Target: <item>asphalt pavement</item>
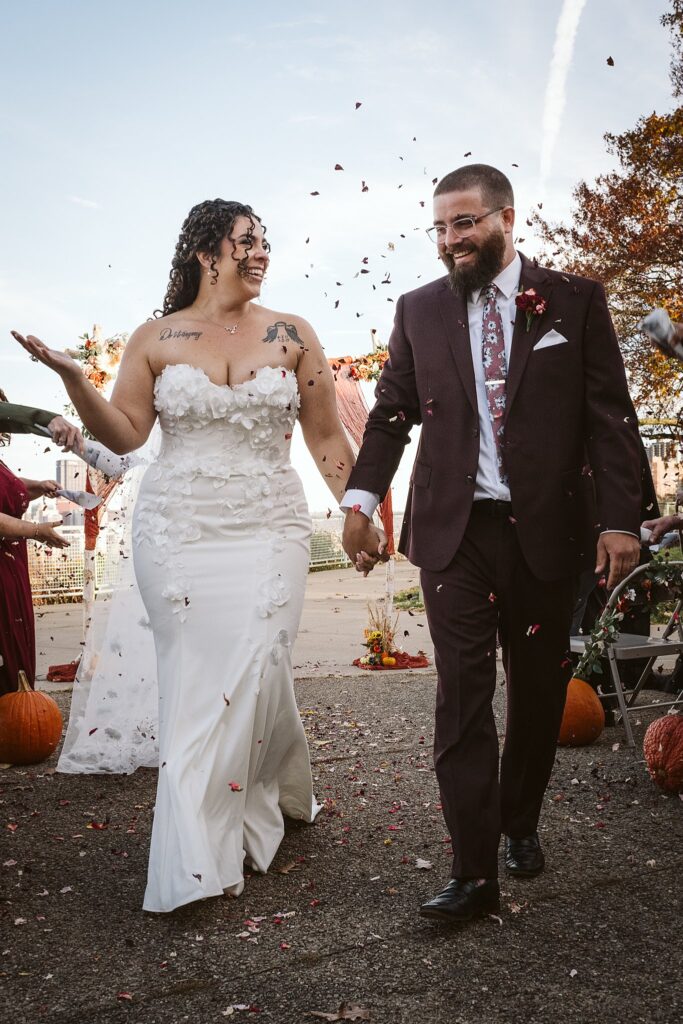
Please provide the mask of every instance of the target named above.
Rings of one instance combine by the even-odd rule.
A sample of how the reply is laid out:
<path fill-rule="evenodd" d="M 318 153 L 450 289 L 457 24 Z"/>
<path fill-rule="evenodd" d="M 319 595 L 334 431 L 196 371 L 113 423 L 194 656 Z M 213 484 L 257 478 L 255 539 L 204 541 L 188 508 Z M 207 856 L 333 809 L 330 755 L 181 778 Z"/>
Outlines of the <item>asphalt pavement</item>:
<path fill-rule="evenodd" d="M 55 774 L 56 755 L 40 766 L 7 768 L 0 773 L 2 812 L 0 975 L 4 994 L 0 1019 L 16 1024 L 46 1020 L 58 1024 L 165 1024 L 260 1020 L 286 1024 L 323 1019 L 422 1024 L 601 1024 L 681 1020 L 683 805 L 678 797 L 663 795 L 647 777 L 640 747 L 645 726 L 657 712 L 645 712 L 635 723 L 637 747 L 629 749 L 619 728 L 609 728 L 591 747 L 559 749 L 540 824 L 548 869 L 535 881 L 512 880 L 502 874 L 502 912 L 461 928 L 446 928 L 419 919 L 418 906 L 444 886 L 451 859 L 432 765 L 434 670 L 367 673 L 349 665 L 360 654 L 367 599 L 382 597 L 383 577 L 362 579 L 351 570 L 312 574 L 296 653 L 296 696 L 309 739 L 316 789 L 323 808 L 314 826 L 290 826 L 270 873 L 250 876 L 242 897 L 211 899 L 162 916 L 141 911 L 157 772 L 143 769 L 130 776 L 72 776 Z M 80 641 L 80 608 L 72 605 L 38 610 L 39 665 L 70 660 Z M 400 613 L 399 634 L 407 650 L 432 652 L 424 616 Z M 397 587 L 417 581 L 415 570 L 402 562 Z M 502 675 L 495 702 L 500 731 L 505 720 Z M 67 715 L 70 691 L 62 686 L 52 693 Z"/>

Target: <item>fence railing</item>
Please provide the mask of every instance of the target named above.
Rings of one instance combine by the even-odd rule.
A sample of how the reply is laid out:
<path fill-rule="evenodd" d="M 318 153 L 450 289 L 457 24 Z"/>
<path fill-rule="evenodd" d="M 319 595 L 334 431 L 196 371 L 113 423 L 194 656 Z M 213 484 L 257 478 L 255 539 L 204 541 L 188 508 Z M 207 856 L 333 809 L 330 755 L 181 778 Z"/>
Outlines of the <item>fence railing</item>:
<path fill-rule="evenodd" d="M 84 539 L 82 526 L 61 526 L 58 531 L 71 542 L 71 547 L 62 550 L 46 548 L 37 544 L 29 543 L 29 570 L 34 601 L 42 602 L 77 599 L 83 592 L 83 557 Z M 312 516 L 309 569 L 312 573 L 319 569 L 342 568 L 351 564 L 342 546 L 341 539 L 344 517 L 337 511 L 330 516 Z M 103 593 L 111 591 L 116 582 L 120 558 L 128 556 L 122 551 L 121 536 L 118 529 L 106 526 L 100 531 L 95 554 L 95 589 Z M 396 517 L 396 531 L 400 523 L 400 513 Z"/>
<path fill-rule="evenodd" d="M 69 539 L 70 547 L 62 550 L 46 548 L 29 542 L 29 570 L 34 601 L 42 602 L 77 599 L 83 592 L 84 538 L 83 527 L 60 527 L 60 533 Z M 343 517 L 339 512 L 328 516 L 314 516 L 309 567 L 311 571 L 350 566 L 350 562 L 343 549 L 341 541 Z M 104 527 L 99 536 L 95 559 L 96 589 L 102 593 L 111 590 L 117 578 L 120 558 L 127 556 L 122 550 L 120 532 L 114 528 Z M 400 527 L 401 515 L 396 516 L 396 534 Z"/>

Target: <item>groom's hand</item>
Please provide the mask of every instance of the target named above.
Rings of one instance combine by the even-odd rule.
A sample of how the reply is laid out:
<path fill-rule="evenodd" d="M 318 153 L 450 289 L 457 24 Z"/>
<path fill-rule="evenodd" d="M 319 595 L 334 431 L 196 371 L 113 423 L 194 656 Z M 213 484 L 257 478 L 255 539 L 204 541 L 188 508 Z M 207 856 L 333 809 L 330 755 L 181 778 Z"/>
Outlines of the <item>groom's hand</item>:
<path fill-rule="evenodd" d="M 605 532 L 600 535 L 597 546 L 597 560 L 595 570 L 597 575 L 603 573 L 609 564 L 609 575 L 607 583 L 607 589 L 612 589 L 636 568 L 639 563 L 640 555 L 640 544 L 637 538 L 629 534 L 618 532 Z"/>
<path fill-rule="evenodd" d="M 386 553 L 387 539 L 383 531 L 377 528 L 362 512 L 351 509 L 346 514 L 342 540 L 344 549 L 348 556 L 354 564 L 357 571 L 362 572 L 366 577 L 378 561 L 387 561 L 389 557 Z"/>

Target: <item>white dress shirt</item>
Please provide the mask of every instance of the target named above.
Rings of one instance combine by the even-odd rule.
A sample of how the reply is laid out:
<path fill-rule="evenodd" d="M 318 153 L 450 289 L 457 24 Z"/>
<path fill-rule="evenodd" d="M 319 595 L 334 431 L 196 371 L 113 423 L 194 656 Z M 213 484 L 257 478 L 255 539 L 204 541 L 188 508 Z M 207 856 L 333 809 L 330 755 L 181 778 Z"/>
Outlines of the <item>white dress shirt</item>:
<path fill-rule="evenodd" d="M 468 297 L 467 306 L 470 340 L 476 388 L 480 437 L 479 459 L 473 500 L 488 498 L 510 501 L 510 489 L 500 480 L 493 430 L 487 400 L 484 369 L 482 359 L 482 338 L 484 297 L 483 288 L 474 292 Z M 493 281 L 498 290 L 497 299 L 503 325 L 506 361 L 508 368 L 516 310 L 515 298 L 518 293 L 522 264 L 518 253 Z M 365 515 L 371 519 L 379 503 L 379 495 L 359 489 L 350 489 L 344 494 L 340 507 L 343 511 L 357 504 Z"/>

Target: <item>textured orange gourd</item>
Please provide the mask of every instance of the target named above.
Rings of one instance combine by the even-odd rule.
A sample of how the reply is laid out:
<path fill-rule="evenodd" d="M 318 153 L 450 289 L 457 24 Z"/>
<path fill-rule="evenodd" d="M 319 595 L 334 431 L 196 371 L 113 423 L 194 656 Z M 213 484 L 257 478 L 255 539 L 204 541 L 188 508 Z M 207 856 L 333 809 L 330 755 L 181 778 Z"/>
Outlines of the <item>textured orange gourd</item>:
<path fill-rule="evenodd" d="M 0 762 L 12 764 L 34 764 L 43 761 L 51 755 L 58 745 L 62 731 L 62 717 L 59 708 L 53 699 L 44 693 L 31 689 L 24 671 L 19 671 L 19 690 L 0 697 Z"/>
<path fill-rule="evenodd" d="M 581 746 L 590 744 L 598 738 L 604 729 L 605 721 L 604 709 L 596 693 L 588 683 L 581 679 L 574 677 L 569 682 L 563 717 L 558 741 L 559 745 Z"/>
<path fill-rule="evenodd" d="M 652 722 L 646 731 L 643 744 L 643 753 L 650 776 L 664 791 L 674 793 L 683 791 L 683 716 L 676 714 L 669 714 Z"/>

